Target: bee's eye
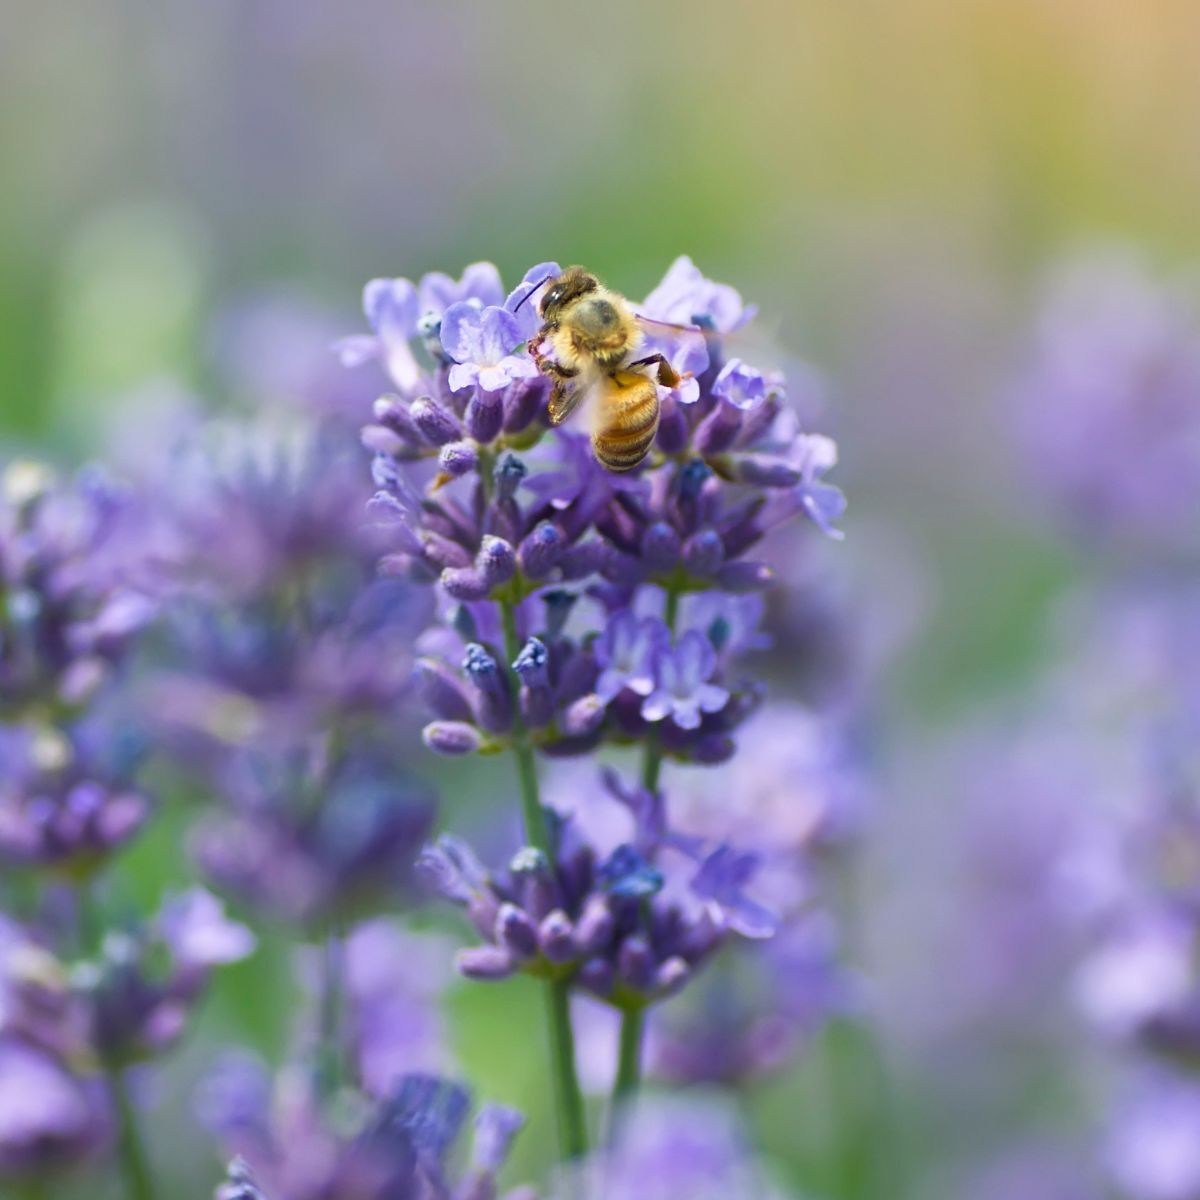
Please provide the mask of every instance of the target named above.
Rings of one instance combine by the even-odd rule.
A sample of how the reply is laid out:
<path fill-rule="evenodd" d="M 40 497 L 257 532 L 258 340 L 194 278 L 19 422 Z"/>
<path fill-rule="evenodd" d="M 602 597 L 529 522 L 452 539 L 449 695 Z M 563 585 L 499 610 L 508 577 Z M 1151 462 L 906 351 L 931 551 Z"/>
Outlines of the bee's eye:
<path fill-rule="evenodd" d="M 562 294 L 561 289 L 556 287 L 549 290 L 545 296 L 543 302 L 543 307 L 550 307 L 560 302 Z"/>

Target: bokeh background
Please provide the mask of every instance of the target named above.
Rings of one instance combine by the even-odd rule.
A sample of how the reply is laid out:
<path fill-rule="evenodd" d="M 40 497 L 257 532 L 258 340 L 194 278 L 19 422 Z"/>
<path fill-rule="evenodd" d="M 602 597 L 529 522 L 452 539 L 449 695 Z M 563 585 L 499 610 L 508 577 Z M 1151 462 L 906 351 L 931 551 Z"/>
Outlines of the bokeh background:
<path fill-rule="evenodd" d="M 493 5 L 301 0 L 93 0 L 53 5 L 7 0 L 0 43 L 0 412 L 4 447 L 79 462 L 174 390 L 220 405 L 249 402 L 252 389 L 286 391 L 283 352 L 305 378 L 324 368 L 330 336 L 359 329 L 358 294 L 364 279 L 495 260 L 509 279 L 541 259 L 585 263 L 621 291 L 642 295 L 680 252 L 760 303 L 772 340 L 814 365 L 827 383 L 818 425 L 839 438 L 847 540 L 821 553 L 882 643 L 870 684 L 879 813 L 858 884 L 859 952 L 885 1032 L 884 1061 L 856 1079 L 877 1162 L 829 1184 L 821 1057 L 755 1099 L 759 1136 L 790 1172 L 850 1195 L 968 1196 L 959 1166 L 1016 1148 L 1032 1125 L 1071 1128 L 1082 1099 L 1031 1071 L 1002 1080 L 938 1047 L 938 915 L 958 903 L 962 872 L 948 836 L 966 799 L 950 770 L 931 788 L 928 761 L 943 756 L 949 730 L 999 697 L 1020 708 L 1058 601 L 1096 569 L 1029 488 L 1009 388 L 1027 350 L 1033 305 L 1046 270 L 1064 256 L 1114 241 L 1174 270 L 1200 254 L 1200 9 L 1188 0 L 809 0 L 568 6 L 525 0 Z M 534 1068 L 520 1066 L 520 1004 L 462 992 L 451 1003 L 456 1036 L 481 1088 L 528 1104 Z M 205 1016 L 211 1037 L 226 1032 L 278 1053 L 290 1022 L 286 967 L 268 944 L 260 958 L 229 973 Z M 154 1136 L 179 1151 L 179 1179 L 213 1171 L 208 1149 L 171 1135 L 185 1111 L 186 1070 Z M 126 867 L 130 894 L 155 895 L 172 871 L 170 825 Z"/>

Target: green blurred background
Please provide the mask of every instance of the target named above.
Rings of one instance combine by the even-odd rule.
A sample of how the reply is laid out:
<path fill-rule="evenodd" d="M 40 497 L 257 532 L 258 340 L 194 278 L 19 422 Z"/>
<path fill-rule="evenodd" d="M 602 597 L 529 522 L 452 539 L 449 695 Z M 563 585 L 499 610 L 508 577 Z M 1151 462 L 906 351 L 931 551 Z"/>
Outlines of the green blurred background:
<path fill-rule="evenodd" d="M 921 596 L 922 627 L 882 681 L 887 732 L 880 758 L 886 811 L 875 839 L 878 878 L 904 873 L 887 839 L 903 821 L 902 748 L 966 705 L 1014 684 L 1036 660 L 1043 612 L 1056 593 L 1087 572 L 1026 498 L 1004 402 L 1004 386 L 1020 357 L 1034 287 L 1047 264 L 1094 239 L 1128 241 L 1167 265 L 1189 261 L 1200 249 L 1200 7 L 1191 0 L 761 0 L 576 6 L 520 0 L 497 4 L 292 0 L 7 0 L 0 38 L 0 416 L 6 448 L 81 458 L 102 445 L 119 412 L 164 383 L 223 402 L 212 366 L 215 331 L 230 308 L 254 296 L 288 294 L 329 315 L 335 332 L 359 329 L 358 292 L 364 279 L 495 260 L 509 279 L 540 259 L 583 262 L 628 294 L 642 295 L 680 252 L 759 302 L 775 340 L 812 361 L 831 383 L 822 424 L 842 446 L 838 479 L 851 499 L 844 556 L 883 609 L 901 585 L 875 565 L 874 549 L 902 556 Z M 285 959 L 267 955 L 231 973 L 207 1019 L 279 1051 L 290 1021 Z M 515 989 L 500 1007 L 490 991 L 460 992 L 453 1003 L 460 1042 L 483 1087 L 527 1099 L 513 1046 L 500 1044 L 523 999 Z M 768 1141 L 787 1148 L 804 1112 L 820 1111 L 819 1088 L 801 1082 L 761 1101 Z M 155 895 L 172 872 L 170 823 L 133 854 L 123 887 Z M 897 1194 L 900 1181 L 875 1180 L 861 1194 Z M 208 1163 L 206 1147 L 182 1151 Z"/>

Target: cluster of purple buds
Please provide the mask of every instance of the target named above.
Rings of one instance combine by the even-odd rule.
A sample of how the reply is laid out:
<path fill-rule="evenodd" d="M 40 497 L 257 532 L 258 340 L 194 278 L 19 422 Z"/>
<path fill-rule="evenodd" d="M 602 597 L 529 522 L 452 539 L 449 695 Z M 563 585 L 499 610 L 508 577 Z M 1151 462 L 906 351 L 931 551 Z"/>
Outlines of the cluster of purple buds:
<path fill-rule="evenodd" d="M 555 862 L 533 847 L 520 848 L 503 871 L 489 872 L 464 842 L 446 834 L 422 854 L 420 866 L 432 887 L 464 909 L 486 944 L 460 952 L 457 966 L 468 977 L 495 981 L 519 971 L 550 980 L 568 980 L 620 1009 L 638 1008 L 670 996 L 682 988 L 732 935 L 763 939 L 775 933 L 775 916 L 745 894 L 758 865 L 757 856 L 742 854 L 726 844 L 709 847 L 666 830 L 661 798 L 641 789 L 626 790 L 611 776 L 615 797 L 634 811 L 638 833 L 603 856 L 570 817 L 558 822 Z"/>
<path fill-rule="evenodd" d="M 134 636 L 150 622 L 156 610 L 144 587 L 143 564 L 137 561 L 138 511 L 130 496 L 96 473 L 85 472 L 71 484 L 59 484 L 47 469 L 35 463 L 15 462 L 4 470 L 0 525 L 0 712 L 22 716 L 37 714 L 48 720 L 79 710 L 109 678 L 128 651 Z"/>
<path fill-rule="evenodd" d="M 65 1061 L 86 1068 L 117 1068 L 152 1057 L 173 1044 L 183 1030 L 189 1012 L 204 991 L 214 967 L 238 961 L 251 953 L 255 941 L 247 929 L 229 920 L 214 897 L 200 889 L 167 900 L 158 914 L 147 923 L 129 930 L 110 930 L 94 953 L 74 963 L 65 963 L 32 935 L 9 926 L 6 931 L 0 1028 L 7 1034 L 25 1037 L 55 1050 Z"/>
<path fill-rule="evenodd" d="M 71 995 L 65 966 L 27 930 L 6 918 L 0 917 L 0 1181 L 29 1177 L 40 1178 L 50 1171 L 66 1168 L 105 1148 L 112 1140 L 113 1118 L 107 1092 L 94 1073 L 94 1057 L 88 1051 L 85 1022 Z"/>
<path fill-rule="evenodd" d="M 653 609 L 662 597 L 645 588 L 605 615 L 605 608 L 558 588 L 528 599 L 513 615 L 519 650 L 505 668 L 504 643 L 489 613 L 481 606 L 461 606 L 453 622 L 459 641 L 444 636 L 433 639 L 440 653 L 423 657 L 418 664 L 421 693 L 437 719 L 423 731 L 427 746 L 443 754 L 499 751 L 517 729 L 544 753 L 559 757 L 591 751 L 604 741 L 630 745 L 654 736 L 664 751 L 679 760 L 712 764 L 726 759 L 733 751 L 732 731 L 757 707 L 762 695 L 754 683 L 735 676 L 736 658 L 752 638 L 758 605 L 752 597 L 712 597 L 714 603 L 685 605 L 676 635 Z M 573 635 L 571 617 L 578 607 L 590 608 L 601 631 Z M 459 672 L 448 665 L 458 656 Z"/>
<path fill-rule="evenodd" d="M 375 335 L 342 345 L 351 361 L 375 356 L 388 365 L 399 392 L 378 401 L 375 423 L 364 432 L 379 489 L 372 506 L 393 546 L 380 562 L 383 572 L 437 584 L 445 611 L 467 644 L 455 660 L 446 654 L 421 663 L 426 696 L 438 719 L 426 732 L 426 742 L 444 754 L 492 750 L 518 719 L 548 752 L 579 753 L 605 739 L 638 740 L 654 725 L 668 753 L 698 761 L 720 760 L 732 749 L 728 734 L 755 701 L 718 678 L 726 634 L 668 628 L 682 597 L 751 595 L 769 585 L 772 571 L 751 552 L 771 530 L 792 516 L 804 515 L 830 534 L 844 504 L 840 493 L 820 478 L 837 460 L 832 441 L 803 433 L 776 377 L 723 356 L 721 340 L 753 315 L 732 289 L 706 281 L 689 260 L 681 258 L 642 306 L 647 348 L 665 354 L 682 378 L 678 386 L 661 388 L 658 445 L 641 471 L 617 476 L 598 464 L 584 435 L 566 425 L 547 441 L 546 387 L 527 348 L 540 323 L 529 298 L 558 268 L 540 263 L 506 296 L 494 268 L 476 263 L 453 288 L 440 275 L 420 281 L 377 280 L 368 285 L 364 304 Z M 666 626 L 631 626 L 629 613 L 642 593 L 660 590 L 668 598 L 658 614 Z M 565 628 L 571 603 L 583 593 L 601 604 L 591 627 Z M 514 628 L 500 629 L 494 610 L 500 605 L 515 612 Z M 617 686 L 615 675 L 637 670 L 637 687 Z"/>
<path fill-rule="evenodd" d="M 301 724 L 321 730 L 332 721 L 393 711 L 408 686 L 412 660 L 404 651 L 428 616 L 417 599 L 395 584 L 371 584 L 377 548 L 362 512 L 370 491 L 357 451 L 338 425 L 304 427 L 294 419 L 284 431 L 267 422 L 220 427 L 197 434 L 173 476 L 167 538 L 174 564 L 175 594 L 171 621 L 178 671 L 164 673 L 152 698 L 160 720 L 178 743 L 190 732 L 196 741 L 256 741 L 285 729 L 290 737 Z"/>
<path fill-rule="evenodd" d="M 359 738 L 339 749 L 330 747 L 327 740 L 303 738 L 289 748 L 275 745 L 234 755 L 217 778 L 223 803 L 199 822 L 192 835 L 193 856 L 212 883 L 257 911 L 313 930 L 332 919 L 349 920 L 404 896 L 416 856 L 429 831 L 435 807 L 431 789 L 410 778 L 396 749 Z"/>
<path fill-rule="evenodd" d="M 288 1068 L 273 1082 L 256 1061 L 241 1056 L 228 1058 L 207 1081 L 201 1101 L 201 1115 L 234 1158 L 226 1181 L 216 1192 L 218 1200 L 307 1200 L 315 1195 L 369 1200 L 437 1196 L 452 1200 L 496 1200 L 496 1177 L 523 1122 L 513 1110 L 489 1104 L 477 1112 L 470 1164 L 456 1175 L 450 1160 L 470 1111 L 470 1098 L 464 1088 L 435 1076 L 412 1074 L 400 1079 L 388 1096 L 378 1101 L 348 1089 L 338 1094 L 336 1106 L 325 1106 L 304 1069 Z"/>
<path fill-rule="evenodd" d="M 145 515 L 132 496 L 92 471 L 68 483 L 57 482 L 46 469 L 31 463 L 13 463 L 4 473 L 0 517 L 0 710 L 0 863 L 53 870 L 80 879 L 136 834 L 150 814 L 150 803 L 134 782 L 142 748 L 119 709 L 116 673 L 157 611 L 151 595 L 151 567 L 139 537 Z"/>
<path fill-rule="evenodd" d="M 248 930 L 227 919 L 214 897 L 198 889 L 168 900 L 154 919 L 132 930 L 109 931 L 95 952 L 75 962 L 63 962 L 40 935 L 0 918 L 0 1089 L 6 1100 L 0 1107 L 0 1178 L 7 1171 L 36 1173 L 65 1166 L 110 1143 L 114 1121 L 104 1075 L 159 1055 L 179 1038 L 215 967 L 237 961 L 251 952 L 254 942 Z"/>
<path fill-rule="evenodd" d="M 149 799 L 136 787 L 132 775 L 141 751 L 135 745 L 123 748 L 111 722 L 89 721 L 62 728 L 37 725 L 16 725 L 0 731 L 0 860 L 4 865 L 49 868 L 77 880 L 88 875 L 139 832 L 152 812 Z"/>

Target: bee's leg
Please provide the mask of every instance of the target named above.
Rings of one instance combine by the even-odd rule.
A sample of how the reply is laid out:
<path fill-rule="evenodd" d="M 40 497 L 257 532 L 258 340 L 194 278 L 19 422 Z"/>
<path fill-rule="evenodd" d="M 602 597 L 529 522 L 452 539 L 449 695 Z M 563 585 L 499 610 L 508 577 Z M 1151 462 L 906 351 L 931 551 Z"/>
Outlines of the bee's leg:
<path fill-rule="evenodd" d="M 657 375 L 659 383 L 666 387 L 676 387 L 681 381 L 681 377 L 661 353 L 656 353 L 628 364 L 626 369 L 655 364 L 658 368 Z"/>
<path fill-rule="evenodd" d="M 584 390 L 572 382 L 572 377 L 578 372 L 566 372 L 558 367 L 554 373 L 556 376 L 547 406 L 547 413 L 552 425 L 557 426 L 568 418 L 577 405 Z"/>

